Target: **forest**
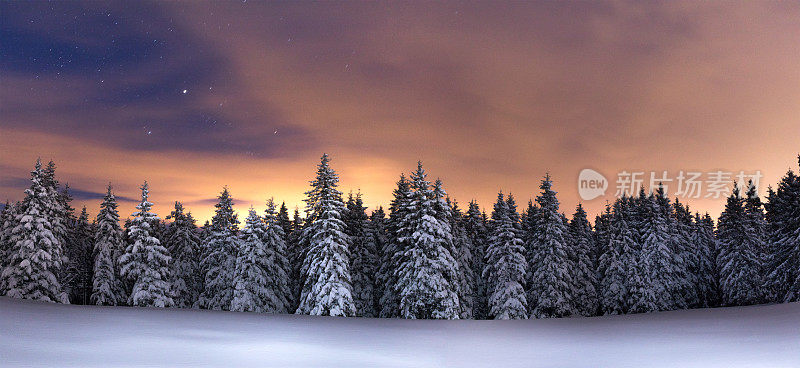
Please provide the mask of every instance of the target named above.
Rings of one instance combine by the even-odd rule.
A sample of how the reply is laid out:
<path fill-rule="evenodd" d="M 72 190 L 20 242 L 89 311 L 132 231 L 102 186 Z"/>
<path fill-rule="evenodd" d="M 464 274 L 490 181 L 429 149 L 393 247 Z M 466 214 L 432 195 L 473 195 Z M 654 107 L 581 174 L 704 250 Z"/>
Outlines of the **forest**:
<path fill-rule="evenodd" d="M 0 215 L 0 296 L 60 303 L 169 308 L 192 308 L 246 312 L 413 319 L 519 319 L 628 314 L 671 310 L 790 302 L 800 300 L 800 176 L 790 169 L 762 200 L 751 182 L 742 186 L 732 182 L 732 191 L 719 218 L 690 211 L 689 205 L 669 198 L 661 186 L 617 199 L 591 221 L 580 203 L 568 217 L 561 209 L 550 175 L 543 176 L 536 197 L 521 206 L 512 194 L 499 193 L 489 215 L 473 200 L 463 208 L 448 196 L 441 180 L 430 180 L 421 162 L 408 176 L 400 174 L 390 205 L 367 212 L 360 193 L 343 194 L 338 188 L 338 176 L 325 153 L 307 192 L 303 214 L 269 198 L 263 214 L 250 208 L 242 220 L 234 210 L 234 200 L 227 186 L 220 191 L 214 217 L 201 226 L 179 201 L 163 219 L 153 212 L 146 181 L 136 211 L 123 221 L 110 183 L 96 218 L 90 219 L 86 207 L 76 214 L 68 188 L 57 181 L 55 163 L 36 162 L 23 201 L 5 204 Z"/>

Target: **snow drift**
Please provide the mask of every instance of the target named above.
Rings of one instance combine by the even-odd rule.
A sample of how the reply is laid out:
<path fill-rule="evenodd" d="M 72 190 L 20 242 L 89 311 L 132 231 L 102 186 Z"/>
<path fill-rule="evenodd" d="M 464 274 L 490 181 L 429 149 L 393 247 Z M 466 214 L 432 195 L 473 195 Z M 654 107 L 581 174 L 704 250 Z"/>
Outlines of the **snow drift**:
<path fill-rule="evenodd" d="M 0 297 L 0 365 L 7 367 L 310 367 L 701 367 L 800 367 L 800 303 L 776 305 L 667 312 L 625 316 L 514 321 L 428 321 L 318 317 L 170 309 L 76 306 L 24 301 Z"/>

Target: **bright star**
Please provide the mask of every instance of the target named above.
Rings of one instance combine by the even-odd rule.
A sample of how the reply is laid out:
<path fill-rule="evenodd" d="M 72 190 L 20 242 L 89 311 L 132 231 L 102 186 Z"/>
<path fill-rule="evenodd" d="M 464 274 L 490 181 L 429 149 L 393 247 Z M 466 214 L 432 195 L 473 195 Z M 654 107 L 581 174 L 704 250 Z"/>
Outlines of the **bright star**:
<path fill-rule="evenodd" d="M 182 92 L 183 94 L 187 94 L 188 90 L 186 89 L 185 88 Z"/>

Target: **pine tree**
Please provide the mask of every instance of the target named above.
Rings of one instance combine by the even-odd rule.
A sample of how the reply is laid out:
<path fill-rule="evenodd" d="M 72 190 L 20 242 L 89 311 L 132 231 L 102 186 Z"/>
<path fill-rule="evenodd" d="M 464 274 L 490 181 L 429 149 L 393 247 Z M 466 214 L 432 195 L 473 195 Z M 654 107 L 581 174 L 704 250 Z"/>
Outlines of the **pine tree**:
<path fill-rule="evenodd" d="M 297 313 L 314 315 L 351 316 L 355 315 L 349 265 L 349 238 L 344 232 L 344 224 L 342 219 L 345 209 L 341 196 L 341 192 L 336 189 L 338 185 L 338 176 L 329 164 L 328 154 L 323 154 L 317 173 L 316 179 L 311 182 L 312 189 L 307 192 L 307 225 L 303 232 L 303 242 L 308 249 L 302 268 L 304 282 L 301 292 L 300 303 Z"/>
<path fill-rule="evenodd" d="M 8 297 L 54 302 L 69 303 L 57 276 L 62 271 L 62 244 L 54 232 L 51 191 L 46 184 L 46 175 L 41 166 L 41 162 L 37 160 L 35 167 L 31 174 L 31 186 L 25 191 L 26 196 L 15 219 L 16 225 L 11 232 L 10 240 L 11 248 L 6 266 L 0 275 Z"/>
<path fill-rule="evenodd" d="M 267 283 L 269 289 L 268 297 L 265 304 L 267 311 L 273 313 L 287 313 L 290 305 L 291 294 L 290 283 L 291 265 L 287 256 L 287 247 L 284 239 L 286 238 L 281 225 L 277 216 L 275 203 L 273 199 L 267 200 L 267 207 L 265 211 L 264 220 L 265 228 L 262 239 L 265 247 L 265 269 L 268 276 Z"/>
<path fill-rule="evenodd" d="M 452 212 L 450 219 L 450 224 L 455 252 L 455 257 L 458 264 L 458 279 L 459 287 L 460 315 L 460 319 L 474 319 L 474 313 L 475 282 L 476 276 L 473 267 L 473 256 L 472 251 L 474 246 L 465 229 L 465 218 L 457 204 L 454 200 L 450 206 Z"/>
<path fill-rule="evenodd" d="M 199 261 L 201 256 L 200 247 L 201 240 L 193 217 L 190 212 L 185 212 L 182 203 L 176 201 L 172 213 L 166 218 L 173 220 L 165 235 L 165 244 L 173 260 L 172 265 L 172 293 L 176 308 L 191 308 L 197 300 L 202 289 L 202 284 Z"/>
<path fill-rule="evenodd" d="M 215 206 L 216 210 L 208 231 L 208 235 L 203 241 L 204 256 L 200 265 L 204 287 L 195 306 L 202 309 L 223 310 L 229 310 L 234 296 L 234 275 L 237 255 L 240 248 L 240 242 L 238 236 L 238 228 L 239 220 L 233 210 L 233 200 L 226 186 L 218 197 L 218 202 Z"/>
<path fill-rule="evenodd" d="M 465 233 L 472 245 L 472 255 L 471 266 L 474 278 L 472 282 L 473 288 L 473 317 L 476 319 L 487 319 L 489 315 L 488 299 L 486 282 L 482 275 L 483 270 L 485 267 L 485 258 L 487 250 L 488 239 L 488 235 L 485 223 L 478 204 L 474 200 L 469 203 L 469 207 L 463 222 Z"/>
<path fill-rule="evenodd" d="M 599 267 L 601 271 L 600 304 L 603 315 L 614 315 L 627 313 L 629 306 L 628 276 L 635 272 L 635 253 L 631 246 L 635 243 L 634 232 L 630 224 L 631 218 L 630 202 L 627 197 L 616 199 L 609 219 L 607 235 L 608 245 L 604 247 L 599 259 Z"/>
<path fill-rule="evenodd" d="M 592 316 L 596 314 L 598 309 L 598 304 L 597 293 L 595 287 L 597 283 L 595 271 L 596 266 L 593 254 L 595 246 L 592 230 L 588 220 L 587 215 L 581 204 L 576 207 L 575 212 L 569 225 L 569 233 L 572 240 L 576 256 L 575 269 L 575 283 L 577 287 L 575 290 L 575 304 L 574 308 L 580 315 L 587 316 Z"/>
<path fill-rule="evenodd" d="M 290 275 L 290 291 L 289 304 L 288 312 L 293 313 L 298 309 L 301 290 L 303 283 L 301 270 L 305 254 L 301 242 L 303 227 L 303 219 L 300 217 L 299 210 L 295 208 L 292 224 L 292 230 L 288 237 L 287 246 L 287 252 L 291 270 Z"/>
<path fill-rule="evenodd" d="M 7 290 L 7 286 L 5 282 L 5 278 L 1 276 L 3 271 L 9 266 L 13 245 L 11 242 L 12 231 L 16 226 L 16 217 L 18 213 L 19 203 L 10 203 L 7 201 L 0 215 L 1 222 L 0 223 L 0 295 L 6 295 Z"/>
<path fill-rule="evenodd" d="M 540 188 L 542 192 L 536 199 L 539 206 L 535 216 L 535 227 L 531 243 L 528 248 L 531 252 L 531 277 L 528 282 L 529 292 L 528 299 L 530 316 L 537 318 L 560 317 L 568 316 L 575 313 L 572 307 L 574 278 L 574 265 L 571 261 L 568 252 L 567 235 L 567 229 L 559 212 L 559 205 L 555 192 L 551 189 L 552 183 L 549 174 L 542 181 Z"/>
<path fill-rule="evenodd" d="M 516 220 L 516 206 L 511 195 L 508 201 L 504 200 L 502 192 L 498 196 L 492 215 L 492 233 L 489 239 L 483 276 L 486 281 L 486 286 L 488 295 L 489 315 L 495 319 L 524 319 L 528 317 L 526 296 L 524 286 L 527 263 L 525 256 L 525 249 Z"/>
<path fill-rule="evenodd" d="M 377 314 L 374 301 L 375 281 L 375 274 L 377 267 L 377 253 L 374 242 L 368 236 L 368 230 L 369 222 L 360 192 L 354 196 L 350 193 L 346 206 L 347 210 L 344 220 L 346 234 L 351 238 L 351 259 L 350 268 L 352 277 L 353 299 L 356 310 L 356 316 L 365 317 L 375 317 Z"/>
<path fill-rule="evenodd" d="M 284 256 L 281 260 L 275 259 L 278 254 L 272 243 L 272 249 L 268 247 L 265 241 L 275 242 L 275 236 L 279 237 L 278 241 L 282 245 L 281 232 L 274 229 L 267 235 L 267 226 L 276 227 L 274 202 L 270 202 L 267 212 L 271 217 L 269 226 L 263 221 L 252 207 L 246 220 L 246 225 L 241 234 L 240 249 L 238 254 L 234 276 L 235 291 L 230 310 L 245 312 L 256 312 L 285 313 L 287 304 L 286 295 L 288 288 L 286 271 L 283 266 L 287 263 Z"/>
<path fill-rule="evenodd" d="M 381 280 L 380 268 L 381 270 L 380 260 L 384 258 L 383 250 L 387 247 L 388 240 L 386 228 L 387 226 L 385 213 L 381 205 L 371 213 L 367 228 L 367 242 L 371 244 L 368 246 L 376 251 L 374 268 L 375 276 L 375 288 L 373 292 L 373 302 L 374 317 L 379 317 L 381 312 L 381 307 L 380 300 L 384 293 L 386 286 L 382 283 L 386 280 Z"/>
<path fill-rule="evenodd" d="M 73 304 L 79 304 L 84 305 L 89 303 L 92 290 L 93 264 L 94 264 L 93 253 L 93 230 L 91 225 L 88 220 L 88 214 L 84 206 L 79 216 L 70 227 L 70 233 L 67 253 L 69 262 L 68 267 L 67 274 L 69 274 L 70 290 L 70 302 Z"/>
<path fill-rule="evenodd" d="M 719 305 L 719 292 L 718 277 L 716 263 L 716 254 L 717 250 L 716 239 L 714 235 L 714 225 L 713 220 L 707 212 L 702 218 L 697 212 L 693 223 L 692 236 L 692 243 L 697 251 L 696 287 L 697 291 L 699 307 L 714 307 Z"/>
<path fill-rule="evenodd" d="M 400 316 L 400 299 L 398 285 L 398 266 L 404 262 L 405 252 L 410 248 L 411 234 L 413 230 L 410 223 L 412 206 L 412 199 L 413 193 L 410 187 L 410 183 L 402 174 L 397 183 L 397 187 L 393 192 L 394 197 L 390 205 L 390 213 L 387 228 L 387 241 L 381 251 L 382 255 L 377 277 L 383 291 L 380 300 L 381 311 L 380 316 L 384 318 L 394 318 Z"/>
<path fill-rule="evenodd" d="M 800 177 L 790 169 L 779 183 L 776 191 L 770 188 L 766 206 L 771 257 L 765 260 L 767 275 L 764 288 L 768 300 L 775 302 L 789 302 L 800 301 Z"/>
<path fill-rule="evenodd" d="M 128 303 L 133 306 L 148 307 L 172 307 L 174 303 L 171 294 L 170 279 L 171 281 L 170 268 L 171 258 L 167 249 L 150 233 L 153 223 L 158 220 L 158 216 L 150 211 L 153 203 L 149 202 L 149 187 L 146 180 L 141 188 L 142 192 L 141 202 L 136 207 L 138 211 L 132 214 L 133 218 L 129 230 L 129 238 L 125 252 L 120 258 L 121 274 L 132 282 L 132 288 Z"/>
<path fill-rule="evenodd" d="M 123 232 L 119 224 L 119 216 L 115 197 L 112 193 L 112 188 L 109 184 L 99 212 L 96 219 L 97 227 L 94 238 L 93 258 L 94 256 L 91 303 L 97 305 L 116 305 L 122 302 L 118 298 L 122 293 L 118 279 L 119 273 L 115 256 L 124 246 Z"/>
<path fill-rule="evenodd" d="M 719 243 L 719 252 L 717 262 L 720 266 L 720 283 L 723 305 L 728 306 L 750 305 L 758 303 L 760 296 L 760 261 L 755 250 L 749 247 L 748 237 L 753 235 L 747 225 L 747 216 L 744 204 L 745 199 L 741 197 L 738 186 L 734 184 L 733 193 L 728 197 L 725 209 L 721 215 L 718 223 L 717 236 Z"/>
<path fill-rule="evenodd" d="M 68 184 L 62 192 L 59 182 L 55 179 L 55 174 L 56 166 L 52 159 L 43 170 L 42 182 L 47 191 L 47 195 L 46 216 L 49 217 L 52 228 L 52 232 L 60 245 L 54 248 L 55 256 L 61 259 L 61 267 L 56 275 L 65 292 L 70 295 L 71 282 L 69 279 L 68 267 L 70 263 L 67 252 L 69 240 L 69 225 L 75 221 L 74 210 L 70 205 L 72 198 L 69 192 Z"/>
<path fill-rule="evenodd" d="M 414 229 L 407 239 L 398 239 L 408 241 L 408 248 L 404 250 L 402 262 L 397 270 L 398 280 L 396 288 L 400 299 L 400 317 L 412 319 L 457 319 L 460 311 L 457 280 L 457 264 L 450 250 L 453 248 L 449 224 L 436 217 L 443 214 L 437 210 L 440 205 L 430 182 L 426 180 L 426 175 L 421 163 L 411 177 L 413 191 L 411 203 L 412 210 L 408 214 L 409 229 Z"/>
<path fill-rule="evenodd" d="M 674 303 L 672 289 L 675 281 L 674 260 L 670 227 L 666 213 L 654 194 L 646 195 L 642 188 L 636 201 L 635 218 L 633 223 L 636 230 L 635 239 L 638 239 L 636 246 L 636 266 L 629 280 L 629 313 L 638 313 L 667 310 L 671 310 Z"/>
<path fill-rule="evenodd" d="M 293 223 L 289 216 L 288 209 L 285 204 L 285 202 L 282 202 L 277 215 L 277 223 L 282 229 L 284 236 L 284 242 L 289 245 L 289 239 L 291 234 L 293 230 Z"/>
<path fill-rule="evenodd" d="M 745 223 L 745 228 L 747 232 L 743 248 L 748 249 L 755 255 L 758 266 L 757 270 L 757 283 L 756 287 L 757 299 L 754 303 L 761 303 L 766 302 L 766 294 L 763 289 L 764 281 L 766 277 L 766 268 L 762 262 L 768 255 L 767 240 L 767 226 L 762 203 L 757 193 L 757 189 L 751 181 L 748 184 L 748 189 L 745 195 L 744 203 Z"/>
<path fill-rule="evenodd" d="M 675 307 L 688 308 L 697 308 L 701 303 L 701 298 L 697 289 L 700 264 L 700 260 L 699 256 L 701 252 L 697 243 L 693 242 L 693 238 L 694 220 L 688 205 L 684 205 L 676 198 L 673 207 L 675 241 L 680 245 L 676 248 L 678 252 L 675 256 L 675 276 L 678 287 L 677 287 L 679 303 L 676 303 Z"/>

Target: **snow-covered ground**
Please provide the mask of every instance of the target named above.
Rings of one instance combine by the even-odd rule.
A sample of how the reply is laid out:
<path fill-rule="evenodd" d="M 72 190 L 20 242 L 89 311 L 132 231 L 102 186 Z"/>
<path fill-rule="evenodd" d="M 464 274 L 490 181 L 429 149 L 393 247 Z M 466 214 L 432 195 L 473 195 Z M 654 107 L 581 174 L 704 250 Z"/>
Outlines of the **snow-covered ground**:
<path fill-rule="evenodd" d="M 424 321 L 269 315 L 188 310 L 74 306 L 14 300 L 0 296 L 0 366 L 7 367 L 414 367 L 800 367 L 800 303 L 779 305 L 669 312 L 627 316 L 518 321 Z"/>

